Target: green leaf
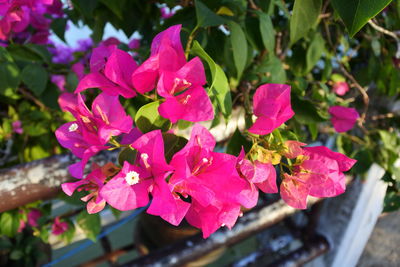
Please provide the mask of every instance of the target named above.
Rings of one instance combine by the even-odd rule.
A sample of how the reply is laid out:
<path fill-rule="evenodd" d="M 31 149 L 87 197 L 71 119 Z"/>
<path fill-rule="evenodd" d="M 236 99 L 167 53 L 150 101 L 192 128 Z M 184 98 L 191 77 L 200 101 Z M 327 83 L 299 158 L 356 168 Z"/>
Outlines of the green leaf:
<path fill-rule="evenodd" d="M 307 50 L 306 59 L 307 73 L 311 71 L 321 57 L 324 50 L 324 40 L 321 34 L 317 33 L 314 37 L 310 44 L 310 45 Z"/>
<path fill-rule="evenodd" d="M 10 254 L 10 259 L 14 260 L 18 260 L 22 258 L 24 255 L 23 251 L 18 249 L 14 249 L 16 250 L 12 250 Z"/>
<path fill-rule="evenodd" d="M 2 235 L 5 235 L 9 237 L 14 237 L 16 234 L 19 227 L 20 222 L 19 221 L 18 211 L 11 211 L 7 212 L 3 212 L 1 215 L 0 220 L 0 231 Z"/>
<path fill-rule="evenodd" d="M 303 124 L 307 124 L 321 122 L 325 121 L 325 119 L 319 114 L 317 109 L 312 101 L 301 99 L 297 96 L 293 94 L 292 95 L 292 107 L 295 113 L 294 119 Z"/>
<path fill-rule="evenodd" d="M 143 106 L 138 110 L 135 116 L 135 123 L 136 125 L 142 133 L 146 133 L 160 128 L 163 132 L 169 130 L 171 126 L 171 122 L 167 119 L 161 117 L 158 111 L 158 108 L 160 104 L 160 101 L 156 101 L 151 103 L 150 103 Z"/>
<path fill-rule="evenodd" d="M 322 5 L 322 0 L 295 0 L 292 16 L 290 20 L 290 43 L 293 44 L 303 37 L 306 36 L 310 29 L 314 28 L 318 20 L 318 16 L 319 16 Z M 349 1 L 345 0 L 343 1 Z"/>
<path fill-rule="evenodd" d="M 83 230 L 87 237 L 88 238 L 95 242 L 96 240 L 96 236 L 100 233 L 101 229 L 101 223 L 99 213 L 92 214 L 88 214 L 86 210 L 85 210 L 80 213 L 79 214 L 76 219 L 78 224 L 82 230 Z"/>
<path fill-rule="evenodd" d="M 122 9 L 125 5 L 125 1 L 123 0 L 114 1 L 104 0 L 100 0 L 100 2 L 109 8 L 119 19 L 123 19 L 123 11 Z"/>
<path fill-rule="evenodd" d="M 313 141 L 316 140 L 316 139 L 318 135 L 318 130 L 317 123 L 308 123 L 307 125 L 309 130 L 311 134 L 311 137 Z"/>
<path fill-rule="evenodd" d="M 137 150 L 133 149 L 130 147 L 126 147 L 119 153 L 118 158 L 118 163 L 122 166 L 123 166 L 125 161 L 126 161 L 131 164 L 134 164 L 137 154 Z"/>
<path fill-rule="evenodd" d="M 351 37 L 353 37 L 370 19 L 374 17 L 386 7 L 392 0 L 336 0 L 332 0 L 332 4 L 335 10 L 336 10 L 343 21 Z"/>
<path fill-rule="evenodd" d="M 173 155 L 180 150 L 186 145 L 188 141 L 183 137 L 168 133 L 163 133 L 165 157 L 168 163 L 171 159 L 172 159 Z"/>
<path fill-rule="evenodd" d="M 230 28 L 231 33 L 230 38 L 231 43 L 233 52 L 233 57 L 236 69 L 238 81 L 240 78 L 243 72 L 246 65 L 247 59 L 248 49 L 246 37 L 240 25 L 232 21 L 231 20 L 228 24 Z"/>
<path fill-rule="evenodd" d="M 219 109 L 226 119 L 230 116 L 232 109 L 232 101 L 229 84 L 226 76 L 224 72 L 220 66 L 216 64 L 212 58 L 206 53 L 197 41 L 194 41 L 193 45 L 191 49 L 191 54 L 198 56 L 207 62 L 209 66 L 212 77 L 212 82 L 210 86 L 212 95 L 215 95 L 218 105 Z"/>
<path fill-rule="evenodd" d="M 60 38 L 62 41 L 66 42 L 65 39 L 65 34 L 67 23 L 67 19 L 65 18 L 57 18 L 52 21 L 51 26 L 52 31 L 56 34 L 56 36 Z"/>
<path fill-rule="evenodd" d="M 36 96 L 39 96 L 45 91 L 48 80 L 48 74 L 45 68 L 38 64 L 28 64 L 23 70 L 21 74 L 22 80 L 25 84 Z"/>
<path fill-rule="evenodd" d="M 360 173 L 360 174 L 364 173 L 369 170 L 370 167 L 374 161 L 373 160 L 373 155 L 369 149 L 363 148 L 355 154 L 354 159 L 358 160 L 357 161 L 355 165 L 353 166 L 352 170 L 356 173 Z"/>
<path fill-rule="evenodd" d="M 15 93 L 18 86 L 20 82 L 20 72 L 17 66 L 12 62 L 0 62 L 0 95 L 4 95 L 7 96 L 13 93 Z"/>
<path fill-rule="evenodd" d="M 122 212 L 123 211 L 121 211 L 110 206 L 109 207 L 112 213 L 117 220 L 119 219 Z"/>
<path fill-rule="evenodd" d="M 218 26 L 225 23 L 225 19 L 224 19 L 216 14 L 212 11 L 204 4 L 200 1 L 196 0 L 195 3 L 197 22 L 197 26 L 200 27 L 205 27 Z"/>
<path fill-rule="evenodd" d="M 282 62 L 275 55 L 271 54 L 258 66 L 256 70 L 259 74 L 261 77 L 261 82 L 264 83 L 285 83 L 287 78 L 285 70 L 284 70 Z"/>
<path fill-rule="evenodd" d="M 391 133 L 387 131 L 383 130 L 379 130 L 379 135 L 384 147 L 385 148 L 394 152 L 395 153 L 396 153 L 400 152 L 399 149 L 399 140 L 396 133 Z"/>
<path fill-rule="evenodd" d="M 236 129 L 234 133 L 230 139 L 227 145 L 226 153 L 233 155 L 238 156 L 241 150 L 242 147 L 242 145 L 245 151 L 245 152 L 249 152 L 251 147 L 251 142 L 244 137 L 239 130 L 240 129 Z"/>
<path fill-rule="evenodd" d="M 270 53 L 274 53 L 275 43 L 275 31 L 270 16 L 262 12 L 257 12 L 260 22 L 260 30 L 262 39 L 264 46 Z"/>

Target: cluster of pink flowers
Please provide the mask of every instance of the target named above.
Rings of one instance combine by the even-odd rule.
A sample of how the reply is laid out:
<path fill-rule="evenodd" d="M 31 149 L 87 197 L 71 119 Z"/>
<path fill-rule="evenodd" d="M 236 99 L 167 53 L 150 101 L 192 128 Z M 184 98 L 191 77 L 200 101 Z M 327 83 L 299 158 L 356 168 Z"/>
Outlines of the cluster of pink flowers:
<path fill-rule="evenodd" d="M 49 31 L 51 20 L 45 16 L 50 15 L 54 17 L 63 17 L 62 4 L 60 0 L 0 0 L 0 40 L 6 41 L 12 38 L 27 40 L 32 43 L 44 44 L 48 42 Z M 29 26 L 31 26 L 35 31 L 30 31 Z"/>
<path fill-rule="evenodd" d="M 207 237 L 222 226 L 232 227 L 242 212 L 242 207 L 251 208 L 257 204 L 260 190 L 266 193 L 278 193 L 278 176 L 274 165 L 280 164 L 283 157 L 287 158 L 286 173 L 279 173 L 281 178 L 280 192 L 284 201 L 295 208 L 305 209 L 307 196 L 330 197 L 343 193 L 345 189 L 344 171 L 349 170 L 356 161 L 323 147 L 307 147 L 301 142 L 276 140 L 273 132 L 293 116 L 290 99 L 290 86 L 281 84 L 266 84 L 256 90 L 253 100 L 254 113 L 257 118 L 249 131 L 257 140 L 250 151 L 243 151 L 237 156 L 213 151 L 217 142 L 210 132 L 197 122 L 212 120 L 214 116 L 214 109 L 205 89 L 206 79 L 204 68 L 200 59 L 195 57 L 187 61 L 180 39 L 180 25 L 171 27 L 157 35 L 152 42 L 150 57 L 138 67 L 131 55 L 113 45 L 103 46 L 94 49 L 90 61 L 90 72 L 81 79 L 74 94 L 64 93 L 58 101 L 62 109 L 69 112 L 75 117 L 75 121 L 64 124 L 56 132 L 56 137 L 62 146 L 72 151 L 81 161 L 70 166 L 70 172 L 79 181 L 62 184 L 62 190 L 70 196 L 76 190 L 89 192 L 82 200 L 86 202 L 88 213 L 100 212 L 108 204 L 119 210 L 130 210 L 149 205 L 147 212 L 160 217 L 174 225 L 178 225 L 185 218 L 188 223 L 202 230 L 203 236 Z M 160 115 L 174 123 L 181 120 L 194 122 L 188 142 L 167 161 L 165 154 L 165 145 L 161 129 L 143 133 L 133 126 L 133 119 L 127 115 L 119 101 L 119 97 L 132 98 L 139 94 L 145 94 L 155 89 L 159 96 L 163 97 L 158 109 Z M 103 166 L 93 165 L 90 173 L 84 176 L 84 169 L 90 157 L 101 151 L 115 146 L 135 150 L 136 155 L 119 167 L 109 163 Z M 89 88 L 98 88 L 103 91 L 94 100 L 89 110 L 81 92 Z M 275 138 L 275 142 L 265 147 L 266 140 L 265 135 Z"/>

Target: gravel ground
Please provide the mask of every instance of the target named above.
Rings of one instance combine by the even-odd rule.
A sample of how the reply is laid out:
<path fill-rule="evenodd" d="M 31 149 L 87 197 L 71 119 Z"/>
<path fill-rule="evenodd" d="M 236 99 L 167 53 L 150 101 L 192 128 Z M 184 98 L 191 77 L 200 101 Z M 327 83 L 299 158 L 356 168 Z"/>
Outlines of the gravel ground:
<path fill-rule="evenodd" d="M 400 267 L 400 211 L 381 215 L 366 246 L 357 266 L 360 267 Z"/>

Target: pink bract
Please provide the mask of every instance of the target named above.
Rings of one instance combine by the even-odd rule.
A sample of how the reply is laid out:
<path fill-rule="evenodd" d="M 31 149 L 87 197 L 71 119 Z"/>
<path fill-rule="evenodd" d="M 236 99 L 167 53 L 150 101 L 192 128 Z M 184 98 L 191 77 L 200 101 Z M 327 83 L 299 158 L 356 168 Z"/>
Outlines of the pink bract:
<path fill-rule="evenodd" d="M 341 106 L 331 106 L 328 111 L 331 115 L 331 121 L 334 127 L 337 132 L 345 132 L 353 128 L 356 122 L 360 116 L 359 115 L 355 108 L 349 108 Z"/>
<path fill-rule="evenodd" d="M 60 235 L 64 233 L 64 232 L 68 230 L 69 226 L 67 222 L 62 222 L 60 221 L 60 217 L 56 217 L 54 220 L 53 224 L 51 228 L 52 230 L 52 234 L 55 235 Z"/>
<path fill-rule="evenodd" d="M 253 98 L 253 103 L 254 113 L 257 118 L 255 122 L 248 131 L 255 134 L 264 135 L 268 134 L 280 126 L 294 115 L 294 113 L 291 107 L 290 96 L 290 86 L 283 84 L 266 84 L 261 86 L 257 89 L 255 94 Z"/>
<path fill-rule="evenodd" d="M 170 164 L 176 169 L 169 182 L 174 191 L 185 197 L 191 196 L 192 203 L 186 217 L 189 223 L 202 229 L 204 238 L 208 236 L 215 231 L 222 225 L 226 225 L 232 227 L 240 213 L 240 205 L 248 206 L 253 204 L 247 203 L 248 199 L 242 197 L 243 192 L 246 190 L 247 182 L 239 176 L 236 170 L 236 157 L 227 154 L 214 152 L 212 151 L 215 145 L 215 141 L 212 135 L 202 126 L 195 124 L 193 128 L 190 140 L 184 148 L 173 156 Z"/>
<path fill-rule="evenodd" d="M 288 140 L 284 144 L 287 150 L 285 151 L 283 155 L 286 157 L 290 159 L 293 159 L 303 154 L 303 151 L 302 146 L 306 146 L 307 144 L 292 140 Z"/>
<path fill-rule="evenodd" d="M 94 50 L 90 61 L 91 73 L 88 74 L 81 79 L 75 92 L 78 93 L 89 88 L 98 88 L 110 95 L 121 95 L 126 98 L 131 98 L 137 95 L 132 85 L 131 76 L 134 71 L 137 67 L 136 63 L 130 54 L 124 51 L 111 46 L 101 46 Z"/>
<path fill-rule="evenodd" d="M 181 25 L 175 25 L 160 33 L 154 38 L 151 47 L 151 54 L 149 59 L 148 59 L 136 69 L 132 76 L 132 82 L 136 90 L 142 94 L 153 90 L 156 86 L 157 80 L 162 72 L 167 71 L 174 72 L 186 64 L 186 59 L 180 39 L 180 35 Z"/>
<path fill-rule="evenodd" d="M 276 180 L 276 173 L 275 169 L 272 164 L 263 163 L 256 161 L 253 163 L 245 158 L 245 152 L 243 147 L 237 159 L 236 167 L 238 172 L 241 177 L 248 181 L 248 187 L 242 194 L 243 198 L 247 198 L 247 204 L 245 201 L 243 204 L 246 208 L 250 208 L 254 207 L 257 203 L 258 197 L 258 189 L 266 193 L 277 193 L 278 191 Z"/>
<path fill-rule="evenodd" d="M 12 122 L 12 126 L 13 132 L 18 133 L 16 134 L 21 134 L 23 133 L 22 122 L 19 120 Z"/>
<path fill-rule="evenodd" d="M 339 82 L 334 83 L 333 88 L 333 90 L 337 95 L 342 96 L 346 94 L 350 89 L 347 83 L 343 81 Z"/>
<path fill-rule="evenodd" d="M 37 227 L 38 225 L 37 221 L 42 215 L 41 211 L 37 209 L 33 209 L 28 213 L 27 217 L 27 221 L 29 225 L 33 227 Z"/>
<path fill-rule="evenodd" d="M 62 184 L 62 189 L 67 195 L 71 196 L 75 190 L 81 191 L 84 190 L 89 193 L 85 197 L 81 198 L 82 201 L 87 202 L 87 211 L 91 214 L 96 213 L 104 209 L 106 202 L 99 193 L 103 187 L 106 179 L 107 178 L 100 167 L 96 165 L 94 165 L 91 172 L 83 179 L 76 182 L 66 183 Z"/>

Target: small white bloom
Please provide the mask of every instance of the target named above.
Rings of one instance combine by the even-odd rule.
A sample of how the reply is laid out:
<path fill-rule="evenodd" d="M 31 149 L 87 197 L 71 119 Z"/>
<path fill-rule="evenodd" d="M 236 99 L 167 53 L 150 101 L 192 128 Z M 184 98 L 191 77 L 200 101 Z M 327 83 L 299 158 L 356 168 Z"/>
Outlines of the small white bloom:
<path fill-rule="evenodd" d="M 139 181 L 139 175 L 138 173 L 134 171 L 131 171 L 127 173 L 125 177 L 126 182 L 130 185 L 133 185 L 138 183 Z"/>
<path fill-rule="evenodd" d="M 78 124 L 76 123 L 74 123 L 70 125 L 68 129 L 70 131 L 68 132 L 73 132 L 77 130 L 78 128 Z"/>

